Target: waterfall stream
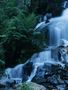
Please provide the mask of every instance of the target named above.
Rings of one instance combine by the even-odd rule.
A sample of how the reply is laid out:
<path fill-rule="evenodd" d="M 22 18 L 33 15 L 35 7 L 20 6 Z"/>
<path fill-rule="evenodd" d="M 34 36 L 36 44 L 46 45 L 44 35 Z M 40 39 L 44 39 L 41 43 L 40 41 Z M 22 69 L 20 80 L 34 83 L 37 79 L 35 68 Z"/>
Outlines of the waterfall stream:
<path fill-rule="evenodd" d="M 18 65 L 16 67 L 7 69 L 6 68 L 5 72 L 8 78 L 8 80 L 10 76 L 10 80 L 12 78 L 19 78 L 16 80 L 20 80 L 18 79 L 20 78 L 22 82 L 22 78 L 24 78 L 24 75 L 27 79 L 26 82 L 28 82 L 32 81 L 32 80 L 35 76 L 38 68 L 39 66 L 43 66 L 44 64 L 48 64 L 59 65 L 63 67 L 64 69 L 65 66 L 63 62 L 65 61 L 62 62 L 62 59 L 61 61 L 56 58 L 53 58 L 52 55 L 53 54 L 51 49 L 53 48 L 50 49 L 48 46 L 49 50 L 45 50 L 39 53 L 34 54 L 30 59 L 30 62 L 31 62 L 34 64 L 30 67 L 33 67 L 33 69 L 31 73 L 30 74 L 29 76 L 27 72 L 25 76 L 23 73 L 24 73 L 23 67 L 28 63 L 29 63 L 29 60 L 27 63 Z M 37 28 L 41 28 L 41 29 L 47 26 L 48 26 L 49 34 L 49 46 L 58 46 L 56 47 L 60 46 L 61 40 L 64 39 L 63 41 L 66 40 L 64 44 L 66 45 L 67 47 L 68 46 L 68 42 L 67 42 L 68 38 L 68 9 L 65 9 L 60 17 L 52 18 L 50 19 L 48 23 L 43 22 L 39 23 L 36 27 L 37 30 Z M 66 53 L 62 55 L 61 56 L 61 60 L 63 57 L 64 61 L 66 59 L 68 63 L 68 55 Z M 64 51 L 65 50 L 63 50 L 62 54 Z M 28 71 L 28 70 L 29 69 L 25 70 Z M 65 44 L 67 43 L 67 45 Z M 65 53 L 66 52 L 67 52 L 66 50 Z M 55 54 L 54 55 L 55 57 Z"/>
<path fill-rule="evenodd" d="M 58 17 L 50 19 L 50 23 L 49 21 L 50 24 L 48 25 L 49 31 L 49 43 L 51 46 L 55 45 L 59 45 L 62 38 L 63 39 L 68 40 L 68 29 L 67 31 L 68 25 L 68 9 L 65 9 L 60 17 Z"/>

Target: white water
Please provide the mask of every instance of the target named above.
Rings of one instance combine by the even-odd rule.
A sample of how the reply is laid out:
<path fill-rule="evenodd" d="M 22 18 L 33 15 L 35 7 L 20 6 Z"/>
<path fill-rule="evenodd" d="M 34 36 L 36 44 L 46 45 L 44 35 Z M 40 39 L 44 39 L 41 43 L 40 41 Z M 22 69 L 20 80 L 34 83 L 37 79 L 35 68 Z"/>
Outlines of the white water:
<path fill-rule="evenodd" d="M 56 46 L 60 44 L 61 39 L 63 39 L 68 40 L 68 8 L 63 11 L 61 16 L 53 18 L 50 19 L 48 23 L 47 23 L 44 21 L 38 24 L 37 25 L 35 29 L 36 30 L 40 31 L 44 30 L 48 30 L 45 28 L 48 27 L 49 36 L 48 34 L 49 38 L 49 45 L 51 46 L 55 46 L 56 44 Z"/>
<path fill-rule="evenodd" d="M 5 74 L 6 74 L 8 78 L 22 78 L 22 70 L 23 64 L 21 64 L 17 65 L 17 66 L 13 68 L 9 68 L 5 70 Z"/>
<path fill-rule="evenodd" d="M 43 66 L 45 64 L 51 64 L 58 65 L 58 64 L 62 66 L 64 69 L 64 64 L 62 62 L 54 60 L 55 59 L 51 58 L 51 51 L 42 51 L 44 52 L 40 52 L 38 56 L 35 58 L 33 58 L 31 62 L 35 63 L 34 64 L 34 68 L 30 76 L 27 81 L 28 82 L 32 81 L 33 77 L 36 75 L 37 69 L 39 66 Z"/>
<path fill-rule="evenodd" d="M 58 17 L 50 19 L 50 23 L 48 27 L 49 27 L 49 45 L 52 45 L 50 46 L 55 45 L 59 45 L 60 44 L 60 40 L 63 39 L 68 40 L 68 9 L 65 9 L 60 17 Z"/>
<path fill-rule="evenodd" d="M 50 23 L 47 23 L 44 21 L 38 24 L 37 25 L 35 28 L 35 30 L 42 31 L 42 29 L 46 29 L 44 28 Z"/>

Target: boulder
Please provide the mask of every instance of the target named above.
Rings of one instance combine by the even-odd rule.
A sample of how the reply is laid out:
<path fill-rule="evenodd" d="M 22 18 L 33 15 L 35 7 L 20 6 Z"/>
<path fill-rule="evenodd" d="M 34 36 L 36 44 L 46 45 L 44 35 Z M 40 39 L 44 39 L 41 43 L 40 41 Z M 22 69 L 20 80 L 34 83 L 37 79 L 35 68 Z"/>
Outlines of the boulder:
<path fill-rule="evenodd" d="M 44 86 L 31 82 L 27 83 L 22 84 L 21 89 L 22 90 L 47 90 Z"/>

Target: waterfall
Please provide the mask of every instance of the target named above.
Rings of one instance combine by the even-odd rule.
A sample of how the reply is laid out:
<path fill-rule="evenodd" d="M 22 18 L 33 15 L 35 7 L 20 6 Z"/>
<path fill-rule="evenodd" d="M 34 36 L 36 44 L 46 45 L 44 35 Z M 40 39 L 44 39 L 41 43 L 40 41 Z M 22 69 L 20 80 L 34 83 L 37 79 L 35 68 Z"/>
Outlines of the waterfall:
<path fill-rule="evenodd" d="M 47 25 L 48 26 L 49 34 L 49 46 L 60 46 L 61 41 L 63 41 L 66 45 L 68 38 L 68 9 L 65 9 L 60 17 L 52 18 L 50 19 L 48 23 L 43 22 L 39 23 L 36 27 L 36 29 L 40 28 L 40 29 L 45 27 L 45 29 Z M 51 54 L 52 54 L 51 50 L 47 51 L 49 50 L 45 51 L 47 50 L 44 51 L 39 53 L 36 57 L 32 59 L 33 64 L 34 62 L 34 66 L 35 66 L 33 71 L 27 81 L 31 81 L 32 79 L 36 74 L 36 73 L 38 66 L 44 65 L 46 63 L 54 64 L 58 64 L 62 66 L 63 68 L 64 66 L 64 64 L 62 62 L 58 60 L 58 61 L 53 58 L 52 58 Z M 68 60 L 68 55 L 66 54 L 65 56 L 64 52 L 65 53 L 67 52 L 62 49 L 62 52 L 64 55 L 61 55 L 61 59 L 64 59 L 61 61 L 66 60 L 68 61 L 67 58 Z"/>
<path fill-rule="evenodd" d="M 56 46 L 54 45 L 58 46 L 60 44 L 60 40 L 63 39 L 68 40 L 68 29 L 67 31 L 68 27 L 68 8 L 67 8 L 62 12 L 61 16 L 49 19 L 49 22 L 48 23 L 44 21 L 38 24 L 37 25 L 35 29 L 36 30 L 40 31 L 47 30 L 47 26 L 48 28 L 49 36 L 48 34 L 49 38 L 49 46 Z"/>
<path fill-rule="evenodd" d="M 64 39 L 68 40 L 68 29 L 67 31 L 68 25 L 68 9 L 65 9 L 60 17 L 53 18 L 52 17 L 49 21 L 50 24 L 48 25 L 49 31 L 49 45 L 52 46 L 59 45 L 60 44 L 60 40 L 63 39 Z"/>
<path fill-rule="evenodd" d="M 37 70 L 37 69 L 39 66 L 43 66 L 44 64 L 48 64 L 59 65 L 63 67 L 64 69 L 64 65 L 65 66 L 63 62 L 65 61 L 63 60 L 67 60 L 68 63 L 68 55 L 67 53 L 68 51 L 64 51 L 68 49 L 64 48 L 68 46 L 68 40 L 67 42 L 68 38 L 68 9 L 65 9 L 60 17 L 52 18 L 50 19 L 48 23 L 44 23 L 46 22 L 44 21 L 40 23 L 36 26 L 36 29 L 41 28 L 41 29 L 47 26 L 48 27 L 49 35 L 49 46 L 60 46 L 60 42 L 62 47 L 63 44 L 65 46 L 61 48 L 61 52 L 62 50 L 61 54 L 59 50 L 59 52 L 61 55 L 61 59 L 64 59 L 60 61 L 59 58 L 57 61 L 57 58 L 53 58 L 52 55 L 53 54 L 51 49 L 53 49 L 49 47 L 45 50 L 41 52 L 34 54 L 25 64 L 21 64 L 16 66 L 13 68 L 9 68 L 5 70 L 5 72 L 7 76 L 10 80 L 10 78 L 16 78 L 14 79 L 15 81 L 17 77 L 18 78 L 17 80 L 19 80 L 19 78 L 20 78 L 22 82 L 22 78 L 25 77 L 26 77 L 26 80 L 24 81 L 28 82 L 33 81 L 31 80 L 35 77 Z M 30 62 L 34 63 L 33 64 L 30 68 L 31 68 L 29 75 L 27 74 L 29 73 L 25 72 L 26 75 L 23 75 L 24 73 L 23 67 L 25 66 L 25 67 L 29 64 L 26 64 Z M 61 40 L 63 41 L 61 44 Z M 29 70 L 28 67 L 27 69 Z M 31 65 L 30 63 L 29 65 Z"/>

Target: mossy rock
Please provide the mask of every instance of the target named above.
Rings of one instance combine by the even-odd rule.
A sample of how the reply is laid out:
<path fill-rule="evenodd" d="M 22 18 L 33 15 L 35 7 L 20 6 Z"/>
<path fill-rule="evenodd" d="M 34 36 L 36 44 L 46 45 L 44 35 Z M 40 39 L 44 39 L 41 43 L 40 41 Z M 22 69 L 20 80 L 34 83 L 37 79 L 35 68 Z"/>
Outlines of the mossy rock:
<path fill-rule="evenodd" d="M 21 89 L 22 90 L 45 90 L 47 89 L 43 86 L 32 82 L 30 82 L 22 84 Z"/>

